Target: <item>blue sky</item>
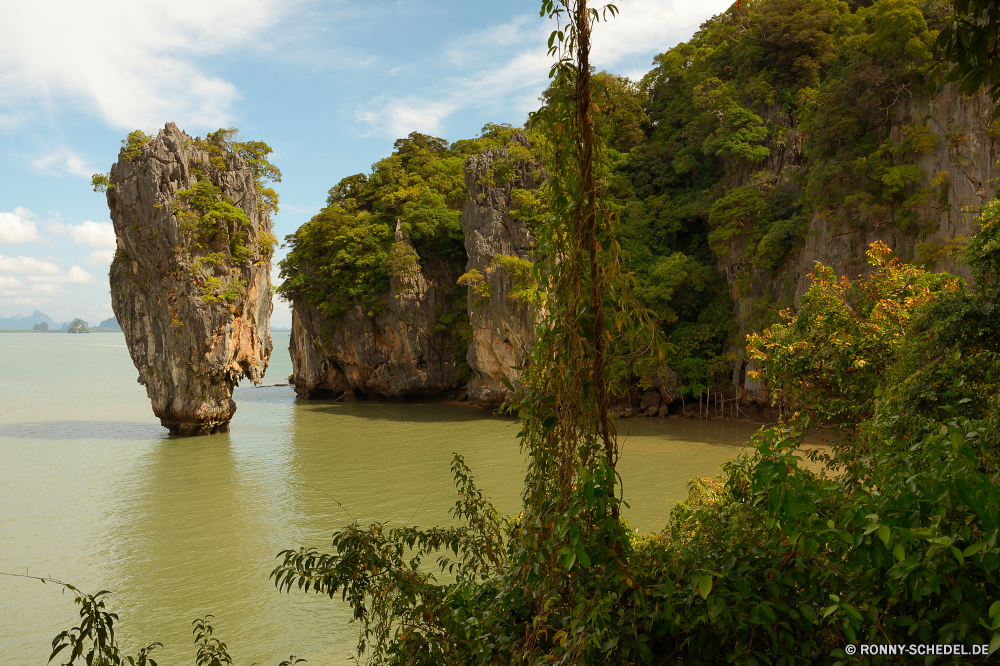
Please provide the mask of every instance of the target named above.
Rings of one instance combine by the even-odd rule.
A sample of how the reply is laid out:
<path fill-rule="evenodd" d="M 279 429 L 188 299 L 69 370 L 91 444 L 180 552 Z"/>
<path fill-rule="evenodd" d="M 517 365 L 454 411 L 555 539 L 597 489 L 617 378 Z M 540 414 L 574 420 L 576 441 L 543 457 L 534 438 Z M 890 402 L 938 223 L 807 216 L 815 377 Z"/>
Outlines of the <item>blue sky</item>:
<path fill-rule="evenodd" d="M 104 197 L 90 191 L 89 175 L 109 170 L 125 134 L 136 128 L 152 134 L 170 120 L 193 136 L 236 125 L 246 138 L 266 141 L 275 151 L 271 159 L 282 171 L 280 211 L 273 221 L 280 239 L 320 210 L 330 186 L 390 153 L 394 140 L 415 130 L 452 140 L 473 137 L 486 122 L 521 124 L 545 86 L 549 63 L 544 42 L 552 26 L 538 16 L 538 0 L 448 2 L 436 0 L 303 1 L 279 0 L 102 0 L 94 4 L 67 0 L 0 0 L 0 247 L 0 318 L 40 310 L 59 322 L 79 316 L 94 324 L 112 315 L 106 277 L 115 241 Z M 729 6 L 728 0 L 622 0 L 620 17 L 596 29 L 593 61 L 598 68 L 638 78 L 648 70 L 655 55 L 690 37 L 702 22 Z M 290 326 L 288 307 L 277 301 L 272 326 Z"/>

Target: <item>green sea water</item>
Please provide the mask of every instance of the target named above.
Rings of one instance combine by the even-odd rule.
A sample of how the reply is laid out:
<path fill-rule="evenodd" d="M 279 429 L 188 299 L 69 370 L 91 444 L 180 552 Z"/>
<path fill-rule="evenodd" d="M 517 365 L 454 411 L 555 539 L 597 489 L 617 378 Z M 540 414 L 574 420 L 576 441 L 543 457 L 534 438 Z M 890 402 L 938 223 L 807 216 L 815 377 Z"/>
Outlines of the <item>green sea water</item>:
<path fill-rule="evenodd" d="M 463 454 L 481 486 L 503 513 L 518 512 L 526 463 L 516 441 L 517 423 L 464 405 L 298 401 L 291 387 L 279 386 L 291 371 L 287 333 L 274 333 L 275 348 L 263 387 L 239 386 L 233 395 L 239 407 L 228 434 L 194 438 L 170 438 L 154 416 L 120 333 L 0 335 L 0 572 L 56 577 L 88 591 L 110 590 L 109 606 L 121 615 L 120 639 L 129 652 L 156 640 L 166 646 L 155 653 L 161 666 L 194 664 L 191 619 L 213 613 L 217 633 L 239 664 L 275 665 L 293 653 L 315 666 L 346 664 L 357 639 L 348 608 L 337 599 L 277 592 L 268 578 L 280 549 L 303 545 L 327 548 L 332 530 L 353 520 L 427 526 L 445 523 L 456 496 L 449 466 L 454 452 Z M 646 419 L 619 422 L 623 453 L 620 465 L 630 524 L 643 531 L 659 530 L 691 477 L 717 474 L 724 460 L 735 457 L 756 426 L 744 423 Z M 22 578 L 0 576 L 0 664 L 46 664 L 52 638 L 78 619 L 71 597 L 57 587 Z"/>

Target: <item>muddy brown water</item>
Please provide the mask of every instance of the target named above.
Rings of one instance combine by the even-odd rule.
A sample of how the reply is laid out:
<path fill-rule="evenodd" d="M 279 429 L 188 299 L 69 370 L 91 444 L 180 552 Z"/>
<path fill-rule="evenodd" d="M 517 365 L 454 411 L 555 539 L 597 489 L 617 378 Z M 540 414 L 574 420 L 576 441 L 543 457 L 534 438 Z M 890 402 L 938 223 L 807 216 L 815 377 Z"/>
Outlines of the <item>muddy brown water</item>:
<path fill-rule="evenodd" d="M 327 547 L 332 530 L 353 519 L 425 526 L 446 523 L 455 498 L 450 466 L 453 453 L 463 454 L 479 484 L 505 514 L 519 511 L 526 463 L 516 441 L 517 423 L 459 405 L 297 401 L 290 386 L 242 386 L 235 391 L 238 410 L 228 434 L 197 438 L 170 438 L 153 415 L 120 333 L 0 335 L 0 571 L 59 578 L 89 591 L 110 590 L 109 606 L 121 615 L 120 640 L 130 653 L 151 641 L 165 643 L 156 653 L 161 666 L 194 663 L 190 620 L 207 613 L 216 615 L 215 629 L 239 664 L 273 665 L 293 653 L 315 666 L 344 664 L 358 637 L 345 604 L 324 597 L 277 593 L 268 577 L 280 549 L 303 545 Z M 623 453 L 620 465 L 630 524 L 643 532 L 662 529 L 674 501 L 684 498 L 690 477 L 716 475 L 725 460 L 734 458 L 757 426 L 749 423 L 667 419 L 619 421 Z M 52 638 L 78 620 L 71 597 L 54 586 L 0 575 L 0 663 L 46 664 Z M 286 333 L 275 333 L 275 351 L 265 384 L 283 383 L 290 370 Z"/>

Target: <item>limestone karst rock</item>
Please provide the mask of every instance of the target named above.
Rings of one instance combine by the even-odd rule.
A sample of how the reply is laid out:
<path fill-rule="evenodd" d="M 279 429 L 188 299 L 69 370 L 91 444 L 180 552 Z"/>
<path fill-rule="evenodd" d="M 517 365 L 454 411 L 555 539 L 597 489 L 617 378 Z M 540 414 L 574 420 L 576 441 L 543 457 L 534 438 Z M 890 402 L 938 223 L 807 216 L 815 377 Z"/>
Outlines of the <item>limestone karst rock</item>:
<path fill-rule="evenodd" d="M 408 275 L 391 275 L 386 310 L 373 317 L 355 305 L 332 325 L 314 306 L 294 301 L 290 351 L 294 371 L 292 380 L 298 395 L 305 397 L 324 395 L 350 400 L 358 394 L 369 397 L 393 398 L 414 395 L 434 395 L 457 387 L 456 362 L 451 350 L 453 343 L 446 331 L 435 330 L 439 312 L 454 289 L 456 277 L 445 264 L 431 262 Z M 393 241 L 413 247 L 398 223 Z"/>
<path fill-rule="evenodd" d="M 484 406 L 497 406 L 511 396 L 504 382 L 516 387 L 520 374 L 519 369 L 529 353 L 533 341 L 535 322 L 533 306 L 509 297 L 514 282 L 510 273 L 498 265 L 498 258 L 511 257 L 531 261 L 534 239 L 525 222 L 511 216 L 512 192 L 539 188 L 541 175 L 536 164 L 514 158 L 510 175 L 503 183 L 492 182 L 489 173 L 498 161 L 512 160 L 510 144 L 530 145 L 524 134 L 514 134 L 508 147 L 486 150 L 468 159 L 465 165 L 465 182 L 470 198 L 463 208 L 462 222 L 468 259 L 467 270 L 479 272 L 489 283 L 489 298 L 483 298 L 473 289 L 469 290 L 468 312 L 474 335 L 466 358 L 475 376 L 467 386 L 468 398 Z"/>
<path fill-rule="evenodd" d="M 67 330 L 68 333 L 90 333 L 90 331 L 87 322 L 81 319 L 77 318 L 72 321 Z"/>
<path fill-rule="evenodd" d="M 731 286 L 739 328 L 738 340 L 754 328 L 753 313 L 776 308 L 776 301 L 796 306 L 811 284 L 810 276 L 817 261 L 852 279 L 871 271 L 863 252 L 873 241 L 884 241 L 901 259 L 969 278 L 969 272 L 955 248 L 978 231 L 977 211 L 994 197 L 999 173 L 1000 142 L 996 138 L 992 116 L 995 106 L 983 91 L 970 96 L 959 94 L 956 84 L 948 84 L 934 98 L 922 95 L 904 96 L 893 109 L 892 140 L 898 144 L 904 140 L 906 127 L 924 125 L 932 139 L 926 150 L 915 155 L 914 161 L 924 174 L 919 184 L 926 195 L 917 210 L 922 230 L 919 235 L 883 220 L 865 224 L 854 222 L 840 211 L 812 211 L 801 247 L 791 252 L 780 271 L 773 275 L 764 270 L 746 271 L 746 238 L 734 239 L 717 264 Z M 741 389 L 742 399 L 761 409 L 770 409 L 772 395 L 751 373 L 759 369 L 745 356 L 743 345 L 736 345 L 733 384 Z M 793 178 L 809 166 L 801 152 L 801 136 L 790 131 L 788 141 L 770 165 L 776 177 Z M 738 278 L 742 270 L 752 279 Z M 772 410 L 765 418 L 776 415 Z"/>
<path fill-rule="evenodd" d="M 458 343 L 452 330 L 439 325 L 441 315 L 453 308 L 454 297 L 466 298 L 473 335 L 466 357 L 474 376 L 467 387 L 468 398 L 485 407 L 495 407 L 509 397 L 504 381 L 517 385 L 519 367 L 530 349 L 535 324 L 533 307 L 510 296 L 515 279 L 498 262 L 501 258 L 530 261 L 534 241 L 526 224 L 510 215 L 513 191 L 538 188 L 541 177 L 537 165 L 512 154 L 512 146 L 529 146 L 524 134 L 514 134 L 511 144 L 498 150 L 488 149 L 466 160 L 464 179 L 470 197 L 461 214 L 468 260 L 466 270 L 480 273 L 492 295 L 482 299 L 474 290 L 456 285 L 457 275 L 444 263 L 420 258 L 420 268 L 409 275 L 391 275 L 384 311 L 372 317 L 355 304 L 334 322 L 302 299 L 293 299 L 293 321 L 290 348 L 294 371 L 292 381 L 300 397 L 328 396 L 348 400 L 361 396 L 387 398 L 458 395 L 461 381 L 454 353 Z M 413 248 L 400 223 L 396 226 L 394 242 Z M 504 181 L 498 184 L 491 175 L 502 161 L 506 167 Z"/>
<path fill-rule="evenodd" d="M 169 122 L 154 139 L 133 133 L 110 173 L 107 199 L 118 243 L 109 277 L 113 311 L 123 331 L 141 383 L 145 385 L 154 413 L 172 434 L 193 435 L 226 432 L 237 405 L 232 399 L 233 388 L 242 377 L 260 383 L 272 350 L 269 328 L 271 309 L 270 264 L 275 242 L 269 217 L 258 191 L 255 176 L 246 159 L 222 141 L 194 139 Z"/>

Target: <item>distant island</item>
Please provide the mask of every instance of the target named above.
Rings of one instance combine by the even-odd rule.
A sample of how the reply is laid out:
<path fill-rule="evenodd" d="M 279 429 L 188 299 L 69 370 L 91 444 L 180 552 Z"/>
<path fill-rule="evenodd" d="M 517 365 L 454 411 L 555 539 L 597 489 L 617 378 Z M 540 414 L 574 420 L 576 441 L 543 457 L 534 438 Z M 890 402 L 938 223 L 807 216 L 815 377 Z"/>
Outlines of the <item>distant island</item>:
<path fill-rule="evenodd" d="M 57 323 L 49 316 L 37 310 L 28 316 L 16 315 L 5 318 L 0 316 L 0 332 L 70 332 L 74 333 L 91 332 L 120 332 L 121 328 L 114 316 L 102 321 L 96 327 L 91 327 L 81 318 L 75 318 L 69 321 Z"/>
<path fill-rule="evenodd" d="M 46 330 L 56 327 L 54 321 L 48 316 L 36 310 L 29 316 L 15 315 L 8 318 L 4 318 L 0 317 L 0 329 L 9 330 L 41 330 L 34 327 L 39 324 L 46 324 Z"/>

